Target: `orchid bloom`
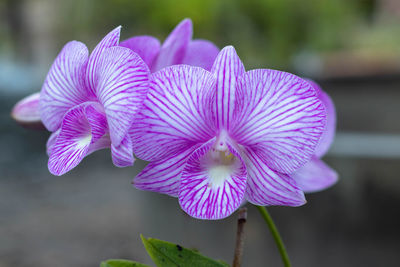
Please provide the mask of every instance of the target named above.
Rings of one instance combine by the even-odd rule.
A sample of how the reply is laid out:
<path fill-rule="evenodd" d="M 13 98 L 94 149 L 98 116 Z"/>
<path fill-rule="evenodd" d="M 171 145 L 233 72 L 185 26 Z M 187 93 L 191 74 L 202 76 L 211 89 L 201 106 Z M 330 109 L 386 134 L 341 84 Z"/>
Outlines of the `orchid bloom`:
<path fill-rule="evenodd" d="M 129 49 L 118 46 L 120 31 L 120 26 L 105 36 L 89 56 L 87 47 L 81 42 L 73 41 L 66 44 L 55 60 L 44 82 L 40 95 L 39 107 L 41 120 L 48 130 L 52 132 L 47 145 L 49 157 L 48 165 L 50 172 L 56 175 L 62 175 L 76 166 L 85 156 L 94 151 L 103 148 L 111 147 L 113 163 L 118 166 L 125 166 L 132 165 L 134 160 L 132 153 L 132 142 L 128 132 L 136 114 L 146 96 L 149 86 L 149 69 L 143 60 L 135 53 Z"/>
<path fill-rule="evenodd" d="M 203 219 L 220 219 L 228 216 L 235 211 L 244 200 L 257 205 L 274 205 L 299 206 L 305 203 L 304 193 L 290 175 L 310 160 L 324 130 L 326 118 L 326 112 L 323 104 L 318 98 L 317 91 L 306 81 L 294 75 L 276 70 L 258 69 L 247 72 L 232 46 L 227 46 L 219 53 L 210 71 L 197 67 L 182 65 L 165 68 L 153 74 L 148 95 L 132 129 L 133 146 L 136 156 L 144 160 L 151 161 L 139 175 L 134 178 L 133 183 L 138 189 L 158 192 L 177 197 L 183 210 L 193 217 Z"/>
<path fill-rule="evenodd" d="M 212 42 L 200 39 L 192 40 L 193 28 L 191 19 L 185 19 L 179 23 L 166 39 L 161 47 L 159 40 L 151 36 L 136 36 L 121 42 L 119 46 L 125 47 L 130 49 L 139 55 L 145 62 L 153 72 L 167 66 L 178 64 L 186 64 L 201 67 L 210 70 L 215 58 L 218 54 L 219 50 Z M 38 105 L 40 94 L 35 93 L 20 100 L 15 106 L 12 112 L 12 116 L 18 123 L 27 128 L 36 129 L 43 129 L 39 114 Z"/>
<path fill-rule="evenodd" d="M 161 46 L 159 40 L 151 36 L 135 36 L 120 43 L 120 45 L 131 49 L 140 55 L 150 68 L 153 73 L 165 67 L 178 64 L 184 64 L 201 67 L 205 69 L 210 70 L 219 50 L 212 42 L 200 39 L 192 40 L 193 28 L 191 19 L 185 19 L 180 22 L 170 34 Z"/>
<path fill-rule="evenodd" d="M 291 175 L 298 185 L 304 192 L 309 193 L 323 190 L 331 186 L 337 182 L 338 178 L 338 174 L 320 159 L 325 155 L 332 143 L 334 138 L 336 127 L 336 115 L 334 103 L 329 96 L 315 82 L 308 80 L 309 83 L 316 89 L 319 99 L 325 106 L 327 113 L 326 126 L 319 143 L 315 150 L 314 154 L 311 160 L 298 170 Z"/>

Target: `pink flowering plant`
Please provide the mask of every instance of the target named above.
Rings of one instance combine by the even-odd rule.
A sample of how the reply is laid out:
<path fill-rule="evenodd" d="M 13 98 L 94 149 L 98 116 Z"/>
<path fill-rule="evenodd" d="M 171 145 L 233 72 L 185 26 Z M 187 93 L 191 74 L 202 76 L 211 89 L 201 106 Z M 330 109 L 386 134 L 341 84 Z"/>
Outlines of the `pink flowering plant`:
<path fill-rule="evenodd" d="M 336 119 L 333 101 L 316 83 L 286 72 L 268 69 L 258 69 L 247 71 L 232 45 L 219 50 L 212 42 L 205 40 L 192 40 L 192 21 L 186 18 L 171 33 L 162 44 L 153 36 L 135 36 L 119 43 L 120 26 L 104 37 L 90 54 L 83 43 L 75 41 L 67 43 L 56 58 L 44 82 L 41 92 L 31 95 L 17 103 L 11 114 L 20 124 L 30 128 L 44 127 L 52 133 L 47 143 L 48 165 L 51 174 L 62 175 L 78 165 L 85 156 L 100 149 L 110 148 L 114 165 L 121 167 L 133 165 L 135 157 L 150 162 L 133 180 L 133 185 L 138 189 L 157 192 L 178 198 L 180 206 L 192 218 L 214 220 L 226 218 L 247 202 L 256 205 L 273 234 L 285 266 L 291 266 L 280 236 L 264 206 L 300 206 L 306 203 L 304 193 L 322 190 L 337 182 L 337 173 L 320 159 L 328 150 L 334 138 Z M 142 238 L 147 251 L 158 266 L 204 266 L 226 266 L 226 264 L 206 258 L 198 253 L 160 240 Z M 102 262 L 102 266 L 145 266 L 129 261 L 114 260 Z M 233 265 L 240 266 L 240 242 L 238 242 Z M 241 208 L 238 227 L 243 227 L 244 212 Z M 185 257 L 176 257 L 177 253 L 185 253 Z M 176 264 L 165 263 L 166 259 Z"/>

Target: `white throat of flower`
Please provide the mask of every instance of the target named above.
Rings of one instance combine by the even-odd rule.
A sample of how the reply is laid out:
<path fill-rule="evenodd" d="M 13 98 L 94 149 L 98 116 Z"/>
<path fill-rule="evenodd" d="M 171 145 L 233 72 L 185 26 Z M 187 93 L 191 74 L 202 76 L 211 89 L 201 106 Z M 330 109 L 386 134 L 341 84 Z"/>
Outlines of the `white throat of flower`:
<path fill-rule="evenodd" d="M 92 139 L 92 135 L 90 132 L 82 136 L 77 140 L 76 145 L 78 147 L 82 147 L 86 146 L 90 144 Z"/>
<path fill-rule="evenodd" d="M 238 167 L 238 160 L 229 150 L 228 146 L 226 142 L 228 137 L 227 133 L 225 131 L 221 132 L 210 151 L 205 155 L 203 163 L 208 173 L 208 187 L 215 188 L 222 187 L 225 181 L 230 180 L 231 176 Z"/>

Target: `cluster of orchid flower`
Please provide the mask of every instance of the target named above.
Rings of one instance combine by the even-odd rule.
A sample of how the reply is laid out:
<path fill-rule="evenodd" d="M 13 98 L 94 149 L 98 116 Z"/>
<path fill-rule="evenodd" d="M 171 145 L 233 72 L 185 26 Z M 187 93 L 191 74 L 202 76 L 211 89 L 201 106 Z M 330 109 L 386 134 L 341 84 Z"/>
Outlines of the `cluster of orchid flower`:
<path fill-rule="evenodd" d="M 85 156 L 99 149 L 110 148 L 113 162 L 118 167 L 133 166 L 135 157 L 150 162 L 133 181 L 135 188 L 163 193 L 178 198 L 181 208 L 192 217 L 203 219 L 220 219 L 229 216 L 245 201 L 261 206 L 274 205 L 299 206 L 305 203 L 304 192 L 319 191 L 335 183 L 338 174 L 319 159 L 327 152 L 333 139 L 335 130 L 335 111 L 331 98 L 313 82 L 282 71 L 267 69 L 246 70 L 233 47 L 227 46 L 220 50 L 211 42 L 204 40 L 192 40 L 192 22 L 186 18 L 171 33 L 162 45 L 156 38 L 149 36 L 136 36 L 119 43 L 120 27 L 113 30 L 97 45 L 90 55 L 86 46 L 82 42 L 72 41 L 66 44 L 53 63 L 45 80 L 41 92 L 28 97 L 16 104 L 12 113 L 15 119 L 23 124 L 34 126 L 39 122 L 52 132 L 47 144 L 48 166 L 53 175 L 62 175 L 78 165 Z"/>

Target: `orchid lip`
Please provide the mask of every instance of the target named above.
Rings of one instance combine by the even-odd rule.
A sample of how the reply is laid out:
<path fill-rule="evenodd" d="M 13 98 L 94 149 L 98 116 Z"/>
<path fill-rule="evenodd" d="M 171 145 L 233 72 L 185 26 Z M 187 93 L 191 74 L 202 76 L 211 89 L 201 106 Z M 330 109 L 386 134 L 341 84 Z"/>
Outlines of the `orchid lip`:
<path fill-rule="evenodd" d="M 224 182 L 228 179 L 234 170 L 236 159 L 234 155 L 228 152 L 223 152 L 211 150 L 210 155 L 211 160 L 207 162 L 207 167 L 209 175 L 209 180 L 208 187 L 218 188 L 222 186 Z"/>
<path fill-rule="evenodd" d="M 234 171 L 237 166 L 237 158 L 229 151 L 226 140 L 227 136 L 226 132 L 221 132 L 221 133 L 215 142 L 213 146 L 203 159 L 203 163 L 205 167 L 208 171 L 209 176 L 208 187 L 213 188 L 218 188 L 222 186 L 226 180 L 230 178 L 231 175 Z"/>

